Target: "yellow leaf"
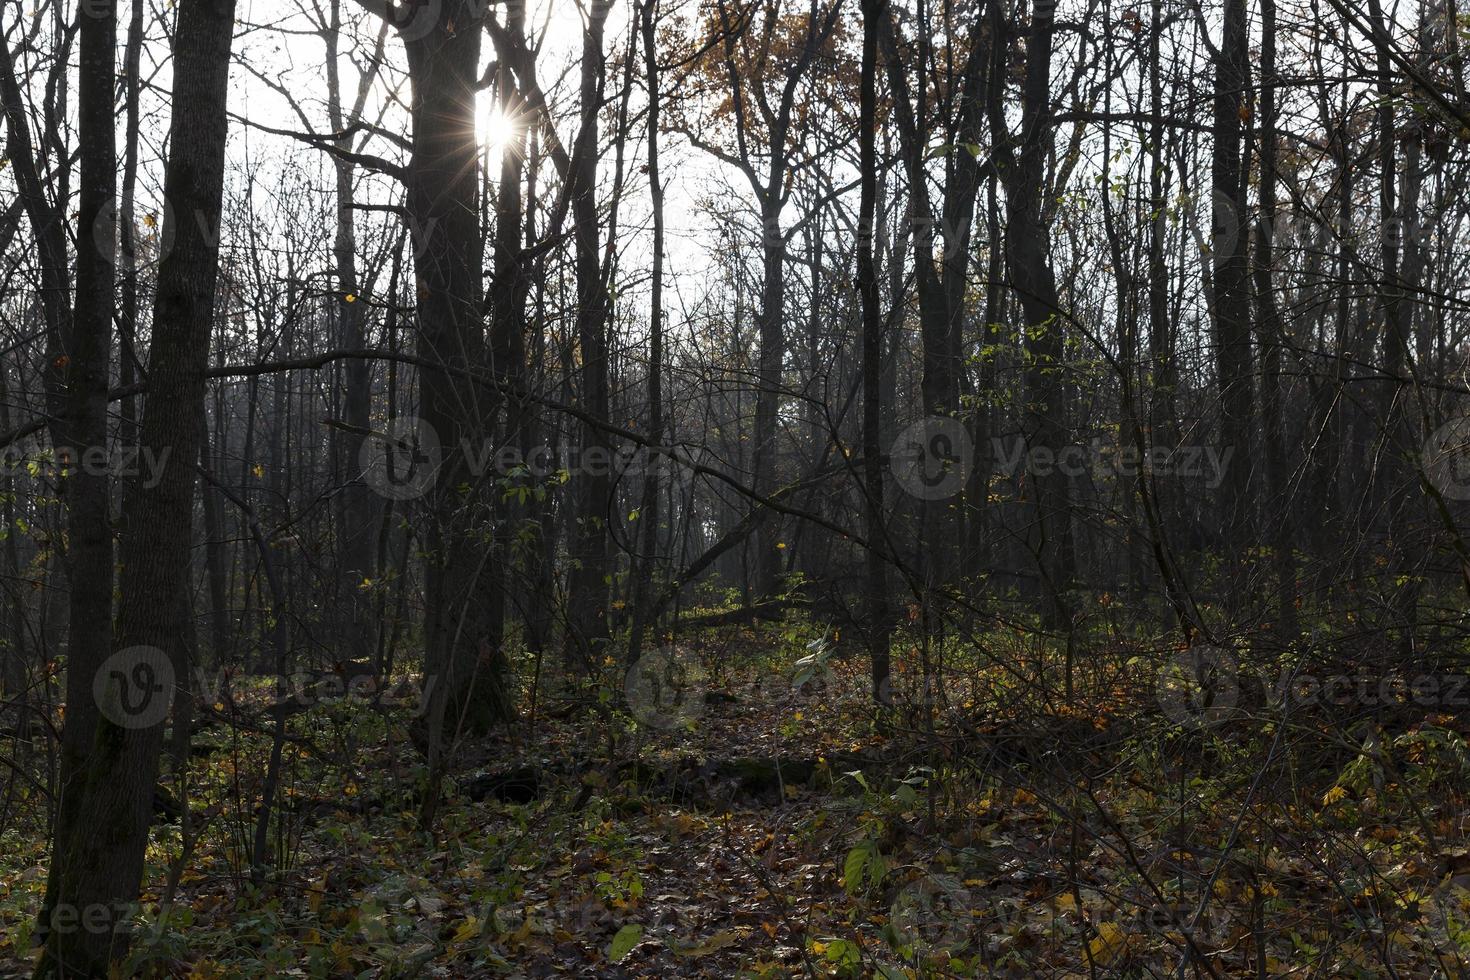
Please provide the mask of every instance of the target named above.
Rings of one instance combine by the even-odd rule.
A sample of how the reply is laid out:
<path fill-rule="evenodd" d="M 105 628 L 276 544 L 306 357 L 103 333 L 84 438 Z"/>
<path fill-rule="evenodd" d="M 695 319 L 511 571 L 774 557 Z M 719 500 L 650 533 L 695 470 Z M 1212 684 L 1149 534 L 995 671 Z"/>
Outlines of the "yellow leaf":
<path fill-rule="evenodd" d="M 1112 922 L 1100 922 L 1097 927 L 1098 934 L 1089 944 L 1089 950 L 1092 960 L 1102 965 L 1107 965 L 1120 956 L 1126 950 L 1128 937 L 1122 927 Z"/>
<path fill-rule="evenodd" d="M 1321 801 L 1324 807 L 1329 806 L 1347 797 L 1348 793 L 1347 789 L 1340 785 L 1335 785 L 1325 793 Z"/>
<path fill-rule="evenodd" d="M 689 947 L 674 949 L 675 955 L 686 958 L 699 958 L 740 942 L 741 934 L 737 931 L 732 929 L 718 933 L 702 942 Z"/>
<path fill-rule="evenodd" d="M 311 884 L 308 889 L 308 902 L 310 909 L 314 914 L 319 912 L 325 893 L 327 876 L 324 872 L 322 877 Z"/>
<path fill-rule="evenodd" d="M 481 933 L 483 925 L 482 921 L 475 916 L 471 916 L 458 926 L 451 941 L 456 944 L 463 944 L 479 937 Z"/>
<path fill-rule="evenodd" d="M 350 303 L 354 303 L 357 298 L 355 294 L 351 293 L 347 293 L 344 297 L 345 302 Z"/>

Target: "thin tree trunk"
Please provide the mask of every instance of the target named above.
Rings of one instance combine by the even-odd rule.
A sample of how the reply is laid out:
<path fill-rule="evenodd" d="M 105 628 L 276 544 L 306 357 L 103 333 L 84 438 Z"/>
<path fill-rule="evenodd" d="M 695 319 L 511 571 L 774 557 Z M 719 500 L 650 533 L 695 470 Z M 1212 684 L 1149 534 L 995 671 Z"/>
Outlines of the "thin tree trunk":
<path fill-rule="evenodd" d="M 1243 120 L 1250 115 L 1245 93 L 1249 82 L 1245 0 L 1225 0 L 1223 40 L 1215 66 L 1212 175 L 1213 236 L 1211 246 L 1214 295 L 1213 307 L 1215 359 L 1220 406 L 1219 453 L 1230 453 L 1234 464 L 1227 468 L 1221 488 L 1221 543 L 1227 550 L 1240 553 L 1253 515 L 1249 491 L 1251 429 L 1253 425 L 1253 389 L 1246 216 L 1243 178 L 1242 137 Z"/>
<path fill-rule="evenodd" d="M 580 405 L 596 419 L 609 418 L 607 322 L 608 301 L 599 241 L 597 194 L 598 113 L 605 84 L 603 30 L 611 4 L 596 3 L 584 31 L 580 84 L 581 126 L 570 172 L 577 292 L 577 328 L 580 353 Z M 576 500 L 576 526 L 569 529 L 573 545 L 568 597 L 570 631 L 567 650 L 570 665 L 585 670 L 604 656 L 611 639 L 608 614 L 611 568 L 608 555 L 608 523 L 611 517 L 610 443 L 602 428 L 583 423 L 580 442 L 581 454 L 572 483 Z"/>
<path fill-rule="evenodd" d="M 663 254 L 665 246 L 664 197 L 659 158 L 660 84 L 656 44 L 657 0 L 643 0 L 639 13 L 648 104 L 648 134 L 647 163 L 652 211 L 652 259 L 650 292 L 650 349 L 648 367 L 648 436 L 655 445 L 663 440 Z M 636 663 L 640 656 L 643 635 L 648 625 L 648 598 L 658 593 L 654 576 L 660 517 L 660 478 L 665 458 L 649 456 L 644 469 L 642 495 L 639 511 L 640 541 L 637 570 L 634 575 L 633 619 L 629 645 L 629 663 Z"/>
<path fill-rule="evenodd" d="M 1002 103 L 1005 58 L 999 55 L 991 67 L 989 110 L 999 169 L 1007 188 L 1005 246 L 1007 271 L 1022 308 L 1026 326 L 1025 409 L 1021 418 L 1027 451 L 1049 453 L 1053 460 L 1068 441 L 1063 376 L 1065 317 L 1061 307 L 1050 257 L 1049 235 L 1043 211 L 1047 149 L 1050 139 L 1050 82 L 1054 25 L 1051 5 L 1040 4 L 1034 12 L 1026 49 L 1026 66 L 1022 90 L 1022 130 L 1017 151 L 1012 149 Z M 1034 499 L 1032 547 L 1037 559 L 1040 582 L 1039 603 L 1043 621 L 1055 628 L 1069 621 L 1064 595 L 1074 575 L 1068 479 L 1061 467 L 1051 466 L 1027 475 Z M 1002 26 L 998 6 L 993 12 L 998 34 Z M 1005 45 L 997 44 L 997 53 L 1007 50 Z"/>
<path fill-rule="evenodd" d="M 1261 385 L 1262 422 L 1264 431 L 1267 513 L 1275 516 L 1266 536 L 1271 548 L 1276 579 L 1276 625 L 1278 636 L 1287 639 L 1296 636 L 1296 583 L 1289 501 L 1289 475 L 1286 453 L 1286 432 L 1282 425 L 1282 388 L 1281 371 L 1283 328 L 1275 291 L 1273 239 L 1277 222 L 1278 158 L 1276 88 L 1276 0 L 1261 0 L 1262 25 L 1260 117 L 1260 222 L 1256 225 L 1254 271 L 1259 316 L 1260 346 L 1263 357 Z"/>
<path fill-rule="evenodd" d="M 57 453 L 68 471 L 61 485 L 67 511 L 67 566 L 70 579 L 66 684 L 66 721 L 62 735 L 58 820 L 54 829 L 56 841 L 68 840 L 80 828 L 81 788 L 98 722 L 93 683 L 108 657 L 111 638 L 114 571 L 109 466 L 96 464 L 108 454 L 107 414 L 114 287 L 116 204 L 114 193 L 117 166 L 115 105 L 116 2 L 84 4 L 80 13 L 80 66 L 78 86 L 78 138 L 80 149 L 80 190 L 75 310 L 68 324 L 51 336 L 59 351 L 48 361 L 48 386 L 63 409 L 51 426 Z M 68 872 L 65 862 L 53 859 L 42 924 L 49 925 L 58 883 Z"/>
<path fill-rule="evenodd" d="M 882 321 L 874 249 L 878 170 L 875 139 L 876 121 L 876 60 L 881 18 L 888 16 L 884 0 L 864 0 L 862 11 L 863 28 L 859 115 L 859 176 L 861 181 L 857 263 L 858 286 L 862 307 L 863 460 L 865 531 L 868 540 L 865 575 L 865 622 L 874 700 L 884 706 L 892 700 L 889 684 L 891 623 L 885 557 L 879 550 L 885 537 L 884 497 L 881 449 L 882 401 L 881 395 Z"/>

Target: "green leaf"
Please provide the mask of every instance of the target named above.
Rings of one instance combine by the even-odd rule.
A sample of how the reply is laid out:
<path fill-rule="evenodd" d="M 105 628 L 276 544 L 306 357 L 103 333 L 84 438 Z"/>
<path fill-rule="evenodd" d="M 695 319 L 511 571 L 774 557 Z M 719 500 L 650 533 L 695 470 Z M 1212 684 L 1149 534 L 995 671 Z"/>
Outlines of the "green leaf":
<path fill-rule="evenodd" d="M 608 950 L 608 956 L 610 960 L 617 962 L 627 955 L 640 941 L 643 933 L 643 926 L 636 924 L 630 924 L 624 926 L 616 933 Z"/>
<path fill-rule="evenodd" d="M 861 949 L 852 941 L 841 939 L 834 939 L 827 943 L 824 953 L 826 960 L 841 967 L 854 968 L 861 964 Z"/>
<path fill-rule="evenodd" d="M 866 838 L 850 851 L 844 863 L 843 882 L 845 890 L 853 896 L 861 890 L 865 878 L 875 885 L 883 876 L 883 863 L 875 841 Z"/>

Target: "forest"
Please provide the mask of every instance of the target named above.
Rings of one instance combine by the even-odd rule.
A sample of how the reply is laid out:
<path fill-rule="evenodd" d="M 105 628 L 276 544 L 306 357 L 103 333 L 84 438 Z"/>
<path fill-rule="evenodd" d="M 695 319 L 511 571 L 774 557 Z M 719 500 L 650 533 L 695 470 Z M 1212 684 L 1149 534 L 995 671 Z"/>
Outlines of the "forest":
<path fill-rule="evenodd" d="M 1470 978 L 1470 432 L 1470 13 L 1435 0 L 0 0 L 0 977 L 1117 977 Z"/>

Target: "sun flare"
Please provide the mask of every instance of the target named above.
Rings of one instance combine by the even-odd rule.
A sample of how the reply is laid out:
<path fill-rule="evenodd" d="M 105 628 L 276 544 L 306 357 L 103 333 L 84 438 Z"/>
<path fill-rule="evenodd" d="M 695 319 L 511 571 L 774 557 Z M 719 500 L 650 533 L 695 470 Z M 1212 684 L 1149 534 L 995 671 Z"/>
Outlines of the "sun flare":
<path fill-rule="evenodd" d="M 485 112 L 481 113 L 478 136 L 481 144 L 493 155 L 498 155 L 508 146 L 513 144 L 519 134 L 520 126 L 516 119 L 505 114 L 498 105 L 493 105 Z"/>

